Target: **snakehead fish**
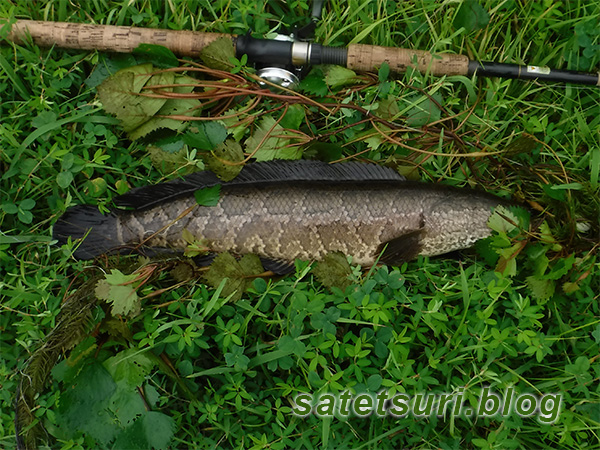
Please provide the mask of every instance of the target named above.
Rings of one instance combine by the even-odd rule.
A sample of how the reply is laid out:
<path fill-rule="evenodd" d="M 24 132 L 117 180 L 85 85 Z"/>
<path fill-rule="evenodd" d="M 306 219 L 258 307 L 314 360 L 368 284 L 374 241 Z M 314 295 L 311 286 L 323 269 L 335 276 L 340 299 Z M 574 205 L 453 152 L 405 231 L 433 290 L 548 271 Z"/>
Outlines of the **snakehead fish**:
<path fill-rule="evenodd" d="M 213 253 L 227 251 L 235 254 L 256 253 L 266 263 L 264 267 L 283 274 L 293 268 L 294 259 L 319 260 L 329 252 L 338 251 L 352 256 L 354 262 L 368 267 L 376 263 L 397 264 L 420 255 L 437 255 L 468 247 L 490 234 L 487 222 L 494 207 L 507 202 L 495 196 L 471 190 L 441 185 L 407 181 L 393 170 L 373 164 L 351 163 L 328 164 L 315 161 L 274 161 L 247 165 L 235 179 L 229 182 L 221 182 L 212 172 L 199 172 L 179 180 L 135 189 L 115 199 L 117 205 L 131 208 L 127 210 L 114 210 L 103 216 L 95 206 L 81 205 L 70 208 L 54 226 L 54 237 L 62 245 L 70 238 L 85 238 L 73 255 L 80 259 L 90 259 L 107 252 L 139 250 L 164 251 L 183 251 L 188 244 L 181 234 L 187 230 Z M 216 206 L 198 206 L 194 191 L 221 184 L 220 197 Z"/>

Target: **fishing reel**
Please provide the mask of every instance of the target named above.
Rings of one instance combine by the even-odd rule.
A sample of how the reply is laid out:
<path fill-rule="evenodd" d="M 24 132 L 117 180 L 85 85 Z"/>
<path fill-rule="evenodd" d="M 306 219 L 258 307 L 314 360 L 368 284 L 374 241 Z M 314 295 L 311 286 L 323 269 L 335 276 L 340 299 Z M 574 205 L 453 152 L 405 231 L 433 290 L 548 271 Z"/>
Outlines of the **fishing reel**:
<path fill-rule="evenodd" d="M 255 61 L 254 65 L 257 70 L 257 75 L 275 85 L 285 88 L 294 90 L 306 73 L 309 64 L 345 64 L 345 52 L 330 51 L 335 50 L 312 42 L 317 23 L 321 19 L 324 0 L 316 0 L 313 4 L 310 22 L 301 28 L 296 28 L 288 34 L 279 34 L 269 40 L 253 38 L 250 33 L 237 37 L 236 48 L 238 56 L 247 54 L 250 61 Z M 267 88 L 267 83 L 259 83 Z M 326 53 L 324 61 L 323 56 L 324 48 Z"/>

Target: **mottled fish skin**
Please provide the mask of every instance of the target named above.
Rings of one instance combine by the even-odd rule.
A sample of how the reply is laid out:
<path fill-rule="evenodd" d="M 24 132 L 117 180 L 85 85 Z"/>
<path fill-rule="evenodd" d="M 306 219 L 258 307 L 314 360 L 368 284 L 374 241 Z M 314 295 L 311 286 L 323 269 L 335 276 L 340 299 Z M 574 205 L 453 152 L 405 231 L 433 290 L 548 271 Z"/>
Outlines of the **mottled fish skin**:
<path fill-rule="evenodd" d="M 212 208 L 197 205 L 194 197 L 186 197 L 146 210 L 119 214 L 117 221 L 117 236 L 120 244 L 179 249 L 184 249 L 188 244 L 181 236 L 185 228 L 215 252 L 227 251 L 240 254 L 253 253 L 269 258 L 291 261 L 296 259 L 311 260 L 321 259 L 329 252 L 338 251 L 352 256 L 355 263 L 367 266 L 376 263 L 383 245 L 412 232 L 418 232 L 419 254 L 433 256 L 468 247 L 491 233 L 486 224 L 494 207 L 504 202 L 499 198 L 469 190 L 412 182 L 394 183 L 377 182 L 352 185 L 231 187 L 223 186 L 218 204 Z M 399 256 L 398 260 L 409 259 L 416 255 Z"/>

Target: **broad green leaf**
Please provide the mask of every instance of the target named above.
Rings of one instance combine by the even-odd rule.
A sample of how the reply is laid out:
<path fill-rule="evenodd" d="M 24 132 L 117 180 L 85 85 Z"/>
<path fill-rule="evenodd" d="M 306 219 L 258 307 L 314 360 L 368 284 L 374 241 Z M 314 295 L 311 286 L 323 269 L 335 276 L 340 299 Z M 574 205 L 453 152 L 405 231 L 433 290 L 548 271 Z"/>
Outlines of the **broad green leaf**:
<path fill-rule="evenodd" d="M 303 155 L 308 159 L 315 159 L 323 161 L 328 162 L 339 160 L 342 156 L 343 152 L 343 147 L 337 144 L 316 141 L 311 143 L 303 149 Z"/>
<path fill-rule="evenodd" d="M 243 164 L 239 164 L 244 160 L 244 154 L 240 144 L 231 139 L 230 139 L 218 145 L 210 154 L 206 155 L 203 159 L 208 169 L 215 173 L 218 177 L 224 181 L 229 181 L 233 179 L 239 174 L 243 167 Z M 227 162 L 232 163 L 239 163 L 237 164 L 227 164 Z"/>
<path fill-rule="evenodd" d="M 515 214 L 514 214 L 507 208 L 501 205 L 494 209 L 494 211 L 488 220 L 487 224 L 489 228 L 499 233 L 503 233 L 507 235 L 516 228 L 519 221 Z"/>
<path fill-rule="evenodd" d="M 229 71 L 235 66 L 231 62 L 232 58 L 235 58 L 235 51 L 232 40 L 229 38 L 224 37 L 216 40 L 204 48 L 200 53 L 200 57 L 204 64 L 209 67 L 215 69 Z"/>
<path fill-rule="evenodd" d="M 267 116 L 261 120 L 258 128 L 246 142 L 246 153 L 253 153 L 257 161 L 267 161 L 277 159 L 284 159 L 291 160 L 300 159 L 302 155 L 301 149 L 298 146 L 288 147 L 292 140 L 286 137 L 290 135 L 277 123 L 273 117 Z"/>
<path fill-rule="evenodd" d="M 173 419 L 163 413 L 155 411 L 146 411 L 130 426 L 118 435 L 112 448 L 118 449 L 137 450 L 155 449 L 156 450 L 167 450 L 172 439 L 175 425 Z"/>
<path fill-rule="evenodd" d="M 283 335 L 279 340 L 277 344 L 279 349 L 287 354 L 291 354 L 292 353 L 299 357 L 304 356 L 306 350 L 306 346 L 303 342 L 296 339 L 288 335 Z"/>
<path fill-rule="evenodd" d="M 186 165 L 186 152 L 182 148 L 184 144 L 180 141 L 173 144 L 173 148 L 177 148 L 179 146 L 179 142 L 181 142 L 181 147 L 179 151 L 175 152 L 164 151 L 164 148 L 153 145 L 147 146 L 148 153 L 153 166 L 167 173 L 176 171 L 177 169 Z M 171 148 L 168 144 L 166 148 Z M 190 171 L 193 170 L 190 166 Z"/>
<path fill-rule="evenodd" d="M 326 255 L 321 262 L 320 260 L 312 271 L 319 281 L 324 285 L 328 287 L 335 287 L 344 290 L 353 283 L 349 278 L 352 273 L 352 269 L 345 255 L 339 252 L 334 252 Z"/>
<path fill-rule="evenodd" d="M 329 67 L 326 72 L 325 81 L 330 88 L 338 88 L 344 86 L 344 85 L 355 84 L 359 81 L 355 72 L 349 69 L 345 68 L 341 66 L 334 65 Z"/>
<path fill-rule="evenodd" d="M 370 376 L 367 380 L 367 388 L 372 392 L 377 392 L 380 388 L 382 384 L 383 379 L 380 374 L 375 374 Z"/>
<path fill-rule="evenodd" d="M 227 297 L 233 294 L 232 300 L 236 300 L 240 298 L 245 290 L 252 285 L 255 276 L 264 273 L 264 269 L 258 256 L 249 254 L 245 255 L 238 261 L 230 253 L 220 253 L 214 260 L 207 271 L 203 274 L 207 284 L 215 288 L 219 287 L 222 281 L 227 278 L 227 280 L 221 292 L 221 297 Z"/>
<path fill-rule="evenodd" d="M 140 95 L 143 88 L 160 85 L 172 85 L 174 80 L 174 72 L 161 72 L 153 75 L 154 69 L 150 63 L 136 66 L 121 70 L 103 82 L 98 88 L 99 97 L 106 111 L 115 115 L 120 120 L 124 130 L 128 132 L 132 131 L 147 121 L 161 109 L 167 100 L 166 98 L 157 98 Z M 160 92 L 172 92 L 172 88 L 163 88 L 158 91 L 154 91 L 146 88 L 142 94 L 156 94 Z"/>
<path fill-rule="evenodd" d="M 116 384 L 116 390 L 110 400 L 110 408 L 119 420 L 122 425 L 126 425 L 132 422 L 139 415 L 145 413 L 145 407 L 137 388 L 142 385 L 154 366 L 154 361 L 149 358 L 143 353 L 136 349 L 132 348 L 123 351 L 105 361 L 103 365 L 111 375 Z"/>
<path fill-rule="evenodd" d="M 305 109 L 302 105 L 297 104 L 289 106 L 287 111 L 281 120 L 280 125 L 284 128 L 298 130 L 304 121 L 306 116 Z"/>
<path fill-rule="evenodd" d="M 62 394 L 58 412 L 58 422 L 69 436 L 74 436 L 77 431 L 86 433 L 103 444 L 108 444 L 114 437 L 117 431 L 107 409 L 109 400 L 116 390 L 116 384 L 108 372 L 99 362 L 93 360 L 88 366 L 84 367 L 80 374 L 72 380 Z"/>
<path fill-rule="evenodd" d="M 555 291 L 555 284 L 553 280 L 546 279 L 542 279 L 534 276 L 528 276 L 526 279 L 529 288 L 535 298 L 540 302 L 544 302 L 553 296 Z"/>
<path fill-rule="evenodd" d="M 184 149 L 185 143 L 181 135 L 176 135 L 174 136 L 170 136 L 160 139 L 155 142 L 155 146 L 159 148 L 164 152 L 171 154 L 175 154 L 179 152 Z"/>
<path fill-rule="evenodd" d="M 378 108 L 375 111 L 376 115 L 384 119 L 393 119 L 399 114 L 399 110 L 398 103 L 396 99 L 392 97 L 385 99 L 380 99 Z"/>
<path fill-rule="evenodd" d="M 390 67 L 388 63 L 384 62 L 381 66 L 378 71 L 378 79 L 380 83 L 381 83 L 388 80 L 389 75 L 390 71 Z"/>
<path fill-rule="evenodd" d="M 142 63 L 146 62 L 151 63 L 156 67 L 165 68 L 175 67 L 179 65 L 178 59 L 171 50 L 166 47 L 160 45 L 143 43 L 133 50 L 133 54 L 137 56 L 138 61 Z"/>
<path fill-rule="evenodd" d="M 175 131 L 180 132 L 189 126 L 189 122 L 165 117 L 151 117 L 148 121 L 128 133 L 131 139 L 137 139 L 157 130 L 163 128 L 169 129 Z M 195 117 L 200 111 L 201 102 L 197 99 L 177 98 L 167 99 L 156 115 L 159 116 L 170 116 L 177 115 Z M 197 81 L 196 79 L 188 76 L 180 75 L 174 77 L 173 93 L 188 94 L 192 92 Z"/>
<path fill-rule="evenodd" d="M 51 111 L 42 111 L 35 117 L 31 121 L 31 125 L 36 128 L 40 128 L 46 125 L 51 124 L 56 122 L 57 116 L 55 112 Z"/>
<path fill-rule="evenodd" d="M 184 142 L 191 147 L 202 150 L 211 151 L 216 148 L 216 146 L 224 142 L 227 136 L 227 129 L 221 124 L 214 121 L 207 122 L 203 122 L 196 126 L 191 127 L 184 136 Z"/>
<path fill-rule="evenodd" d="M 217 185 L 210 187 L 196 190 L 194 193 L 195 198 L 199 206 L 215 206 L 219 203 L 220 195 L 221 185 Z"/>
<path fill-rule="evenodd" d="M 407 125 L 414 127 L 419 127 L 435 121 L 439 120 L 441 116 L 441 111 L 436 102 L 443 105 L 443 99 L 440 93 L 436 93 L 430 96 L 432 97 L 421 95 L 423 96 L 411 96 L 408 103 L 410 107 L 407 114 Z"/>
<path fill-rule="evenodd" d="M 98 63 L 92 72 L 85 81 L 85 84 L 91 89 L 95 88 L 108 78 L 110 76 L 120 70 L 135 66 L 137 63 L 135 57 L 129 53 L 116 53 L 110 54 L 104 53 L 100 53 Z"/>
<path fill-rule="evenodd" d="M 26 224 L 30 224 L 33 220 L 33 214 L 29 211 L 27 211 L 19 210 L 17 214 L 18 219 L 22 222 Z"/>
<path fill-rule="evenodd" d="M 75 348 L 69 354 L 68 358 L 62 361 L 52 369 L 52 375 L 55 380 L 70 384 L 79 373 L 86 362 L 86 357 L 92 355 L 96 351 L 97 347 L 95 338 L 89 336 L 75 346 Z"/>
<path fill-rule="evenodd" d="M 103 365 L 111 375 L 116 383 L 123 382 L 128 386 L 134 388 L 142 384 L 156 363 L 143 352 L 137 349 L 131 348 L 120 352 L 116 355 L 106 360 Z"/>
<path fill-rule="evenodd" d="M 453 23 L 454 28 L 457 29 L 464 27 L 467 33 L 483 28 L 489 23 L 490 17 L 486 9 L 482 7 L 480 3 L 476 0 L 464 0 L 456 13 Z"/>
<path fill-rule="evenodd" d="M 309 75 L 302 79 L 299 86 L 302 91 L 308 94 L 318 97 L 322 97 L 328 94 L 328 87 L 326 83 L 321 69 L 313 69 L 309 74 Z"/>
<path fill-rule="evenodd" d="M 96 284 L 95 293 L 99 299 L 107 301 L 111 305 L 111 310 L 114 315 L 134 316 L 140 313 L 141 304 L 136 291 L 137 285 L 132 281 L 138 276 L 135 274 L 125 275 L 117 269 L 112 269 L 110 274 L 105 274 L 105 279 L 101 280 Z"/>

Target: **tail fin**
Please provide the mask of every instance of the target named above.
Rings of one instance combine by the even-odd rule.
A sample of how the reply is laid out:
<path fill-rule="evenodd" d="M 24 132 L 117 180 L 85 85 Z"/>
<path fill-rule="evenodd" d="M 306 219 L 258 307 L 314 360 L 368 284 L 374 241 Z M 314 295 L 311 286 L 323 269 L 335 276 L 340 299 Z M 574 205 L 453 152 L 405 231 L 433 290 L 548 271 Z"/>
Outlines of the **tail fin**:
<path fill-rule="evenodd" d="M 78 259 L 92 259 L 117 247 L 123 244 L 118 238 L 117 229 L 117 215 L 111 212 L 107 215 L 101 214 L 96 206 L 88 205 L 79 205 L 68 209 L 53 226 L 53 238 L 58 240 L 58 246 L 67 243 L 68 238 L 75 239 L 85 238 L 73 254 Z"/>

